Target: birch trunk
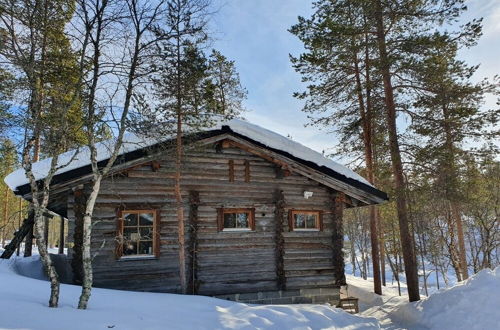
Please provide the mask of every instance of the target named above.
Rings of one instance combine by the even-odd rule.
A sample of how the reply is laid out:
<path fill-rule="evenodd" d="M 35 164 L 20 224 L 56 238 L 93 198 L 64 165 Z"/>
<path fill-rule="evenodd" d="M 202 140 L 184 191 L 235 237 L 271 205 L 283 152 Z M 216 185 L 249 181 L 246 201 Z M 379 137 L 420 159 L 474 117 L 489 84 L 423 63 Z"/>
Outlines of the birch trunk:
<path fill-rule="evenodd" d="M 92 259 L 91 252 L 91 243 L 92 221 L 92 216 L 95 204 L 100 188 L 102 176 L 97 176 L 94 180 L 91 192 L 87 201 L 85 212 L 83 219 L 83 233 L 82 256 L 82 269 L 83 273 L 82 284 L 82 289 L 78 305 L 78 309 L 86 309 L 90 298 L 93 281 Z"/>
<path fill-rule="evenodd" d="M 35 211 L 34 226 L 34 233 L 36 240 L 41 261 L 44 267 L 44 270 L 48 278 L 49 278 L 51 291 L 49 301 L 49 307 L 58 307 L 59 292 L 60 286 L 58 276 L 49 254 L 48 251 L 44 235 L 45 231 L 46 223 L 43 213 L 40 207 L 36 207 L 34 213 Z"/>

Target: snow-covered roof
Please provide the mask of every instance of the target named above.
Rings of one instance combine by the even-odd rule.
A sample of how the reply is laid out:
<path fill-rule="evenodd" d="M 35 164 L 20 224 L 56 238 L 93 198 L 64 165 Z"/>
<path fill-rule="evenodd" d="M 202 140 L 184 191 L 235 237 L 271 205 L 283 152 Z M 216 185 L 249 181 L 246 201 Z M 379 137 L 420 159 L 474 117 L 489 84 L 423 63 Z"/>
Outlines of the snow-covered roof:
<path fill-rule="evenodd" d="M 219 121 L 213 126 L 206 131 L 219 130 L 226 126 L 236 133 L 251 139 L 273 149 L 280 150 L 300 159 L 314 163 L 320 167 L 324 166 L 348 178 L 359 182 L 371 187 L 373 186 L 364 178 L 348 168 L 297 142 L 264 128 L 240 119 L 234 119 L 225 121 Z M 72 150 L 59 155 L 58 164 L 59 168 L 55 175 L 61 174 L 90 164 L 90 153 L 87 147 L 83 147 L 78 150 Z M 120 155 L 150 146 L 162 141 L 155 139 L 141 137 L 131 133 L 124 135 L 124 141 L 119 153 Z M 7 185 L 14 191 L 18 188 L 29 183 L 24 170 L 21 168 L 9 174 L 4 180 Z M 32 169 L 34 175 L 37 180 L 44 179 L 47 175 L 50 168 L 51 158 L 47 158 L 33 164 Z M 109 159 L 111 152 L 111 148 L 114 141 L 112 139 L 97 144 L 98 155 L 97 160 L 99 161 Z"/>

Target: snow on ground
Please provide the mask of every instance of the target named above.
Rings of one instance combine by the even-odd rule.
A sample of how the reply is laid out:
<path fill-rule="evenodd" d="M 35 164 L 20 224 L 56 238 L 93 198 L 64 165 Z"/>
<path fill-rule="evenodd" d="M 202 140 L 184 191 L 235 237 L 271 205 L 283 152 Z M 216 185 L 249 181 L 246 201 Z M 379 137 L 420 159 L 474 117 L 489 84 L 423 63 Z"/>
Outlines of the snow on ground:
<path fill-rule="evenodd" d="M 247 305 L 208 297 L 153 293 L 144 293 L 102 289 L 93 289 L 89 310 L 83 311 L 75 309 L 81 287 L 62 284 L 60 305 L 58 309 L 47 308 L 49 285 L 45 279 L 38 255 L 26 258 L 0 259 L 0 329 L 120 329 L 351 329 L 434 329 L 438 330 L 457 329 L 500 329 L 500 315 L 497 310 L 500 305 L 500 266 L 493 270 L 484 270 L 467 280 L 449 288 L 443 289 L 416 303 L 408 303 L 405 284 L 401 283 L 403 296 L 399 296 L 396 282 L 383 288 L 383 296 L 373 294 L 373 280 L 347 275 L 348 289 L 342 293 L 359 298 L 360 315 L 351 315 L 327 305 Z"/>
<path fill-rule="evenodd" d="M 411 304 L 405 304 L 400 306 L 391 312 L 390 316 L 393 320 L 405 322 L 409 328 L 420 326 L 433 329 L 500 329 L 500 323 L 499 308 L 500 304 L 500 266 L 494 270 L 484 269 L 467 280 L 447 289 L 444 289 L 419 302 Z"/>
<path fill-rule="evenodd" d="M 40 265 L 38 256 L 28 258 L 13 258 L 9 260 L 0 260 L 0 329 L 45 329 L 49 330 L 66 329 L 72 330 L 87 329 L 209 329 L 379 329 L 377 319 L 352 315 L 327 305 L 251 305 L 226 301 L 209 297 L 153 293 L 145 293 L 103 289 L 93 289 L 88 311 L 76 310 L 77 301 L 81 287 L 61 284 L 60 307 L 56 309 L 47 307 L 49 291 L 49 283 L 43 280 L 21 276 L 19 272 L 25 275 L 39 277 Z"/>
<path fill-rule="evenodd" d="M 418 302 L 409 303 L 407 295 L 398 296 L 397 286 L 391 285 L 383 288 L 383 296 L 373 294 L 373 281 L 347 275 L 348 286 L 347 294 L 359 298 L 361 316 L 374 317 L 378 319 L 382 328 L 391 329 L 434 329 L 438 330 L 457 329 L 475 329 L 479 330 L 500 329 L 500 317 L 498 310 L 500 303 L 500 266 L 493 270 L 484 270 L 465 281 L 459 283 L 452 287 L 441 290 Z"/>

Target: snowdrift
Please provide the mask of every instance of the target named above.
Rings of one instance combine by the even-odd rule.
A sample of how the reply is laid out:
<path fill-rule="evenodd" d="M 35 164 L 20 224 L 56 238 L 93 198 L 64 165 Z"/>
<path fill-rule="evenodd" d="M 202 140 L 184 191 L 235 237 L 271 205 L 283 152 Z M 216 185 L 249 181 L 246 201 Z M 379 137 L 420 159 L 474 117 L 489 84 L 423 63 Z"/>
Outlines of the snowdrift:
<path fill-rule="evenodd" d="M 435 293 L 428 298 L 415 303 L 409 303 L 402 305 L 391 312 L 389 316 L 392 320 L 405 325 L 409 328 L 452 329 L 499 329 L 500 325 L 500 316 L 499 312 L 500 300 L 500 266 L 493 270 L 483 270 L 465 281 L 461 282 L 450 288 L 441 290 Z"/>
<path fill-rule="evenodd" d="M 380 329 L 377 319 L 352 315 L 328 305 L 251 305 L 231 302 L 208 297 L 168 294 L 133 292 L 103 289 L 93 289 L 88 311 L 76 310 L 77 300 L 81 287 L 69 285 L 61 285 L 60 307 L 55 309 L 47 307 L 49 291 L 49 282 L 24 276 L 40 277 L 40 264 L 38 256 L 29 258 L 15 258 L 8 260 L 0 260 L 0 329 L 45 329 L 49 330 L 66 329 L 78 330 L 99 329 L 230 329 Z M 16 272 L 22 272 L 23 276 Z"/>

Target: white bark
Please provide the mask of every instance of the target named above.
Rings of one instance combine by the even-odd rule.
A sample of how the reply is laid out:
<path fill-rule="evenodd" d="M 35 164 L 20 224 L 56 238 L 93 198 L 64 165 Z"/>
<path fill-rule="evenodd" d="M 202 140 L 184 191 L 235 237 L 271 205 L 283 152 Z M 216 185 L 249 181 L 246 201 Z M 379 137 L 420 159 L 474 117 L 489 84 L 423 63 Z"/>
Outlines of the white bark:
<path fill-rule="evenodd" d="M 83 218 L 83 239 L 82 252 L 83 274 L 82 289 L 78 305 L 78 309 L 86 309 L 90 298 L 93 281 L 93 274 L 92 263 L 91 246 L 92 216 L 94 208 L 98 193 L 99 193 L 102 176 L 99 176 L 94 180 L 92 190 L 86 204 L 85 214 Z"/>

